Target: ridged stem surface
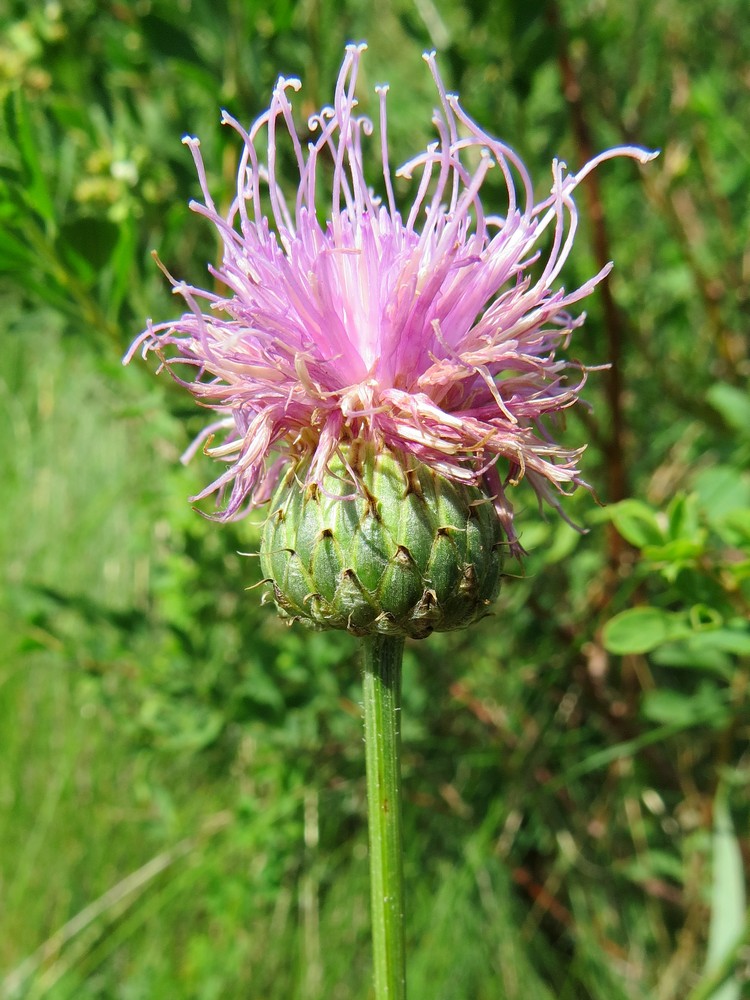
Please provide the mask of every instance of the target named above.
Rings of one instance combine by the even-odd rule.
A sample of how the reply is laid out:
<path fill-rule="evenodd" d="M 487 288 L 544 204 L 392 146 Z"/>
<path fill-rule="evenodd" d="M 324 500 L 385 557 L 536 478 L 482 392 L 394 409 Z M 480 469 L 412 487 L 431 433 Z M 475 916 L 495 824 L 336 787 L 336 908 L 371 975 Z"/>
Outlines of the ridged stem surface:
<path fill-rule="evenodd" d="M 401 673 L 404 640 L 400 637 L 377 635 L 363 638 L 364 668 L 364 706 L 370 864 L 373 953 L 375 986 L 375 1000 L 406 1000 L 404 925 L 404 904 L 400 760 L 400 725 Z"/>

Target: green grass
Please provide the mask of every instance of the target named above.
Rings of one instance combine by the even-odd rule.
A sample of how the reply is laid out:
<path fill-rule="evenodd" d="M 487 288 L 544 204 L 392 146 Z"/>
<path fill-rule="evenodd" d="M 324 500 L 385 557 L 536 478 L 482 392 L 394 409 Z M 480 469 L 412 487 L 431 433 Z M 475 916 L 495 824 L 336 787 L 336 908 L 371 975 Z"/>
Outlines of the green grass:
<path fill-rule="evenodd" d="M 5 654 L 0 664 L 3 759 L 1 851 L 0 963 L 21 988 L 8 996 L 63 998 L 366 996 L 370 976 L 361 738 L 353 642 L 280 629 L 250 592 L 239 610 L 226 593 L 251 571 L 246 560 L 226 578 L 228 553 L 210 558 L 217 530 L 182 507 L 194 474 L 175 467 L 176 452 L 152 445 L 180 433 L 168 418 L 134 406 L 145 392 L 139 373 L 111 370 L 101 379 L 101 360 L 48 327 L 39 333 L 33 313 L 14 329 L 6 359 L 17 390 L 4 395 L 3 432 L 18 443 L 2 486 L 2 552 L 9 574 L 1 612 Z M 560 722 L 564 701 L 581 695 L 553 664 L 497 674 L 507 640 L 497 632 L 503 613 L 481 625 L 470 647 L 464 634 L 413 647 L 407 666 L 405 714 L 410 980 L 416 998 L 639 997 L 672 946 L 674 924 L 628 872 L 639 855 L 646 875 L 655 875 L 636 775 L 626 765 L 585 785 L 549 792 L 542 772 L 555 760 L 562 778 L 592 755 L 598 720 L 581 731 Z M 279 674 L 221 676 L 245 645 L 241 637 L 221 636 L 226 601 L 240 633 L 275 646 Z M 450 649 L 464 658 L 473 696 L 451 691 Z M 539 850 L 558 858 L 539 887 L 522 859 Z M 215 646 L 197 641 L 184 620 L 197 608 L 193 631 L 219 632 Z M 161 869 L 132 889 L 121 882 L 153 863 Z M 682 859 L 667 847 L 668 875 L 683 877 Z M 587 842 L 582 830 L 599 816 L 606 829 Z M 94 904 L 95 914 L 67 937 L 70 926 Z M 220 730 L 202 728 L 211 710 L 220 715 Z M 691 847 L 691 866 L 709 849 L 706 842 Z M 572 903 L 549 905 L 568 884 Z M 518 598 L 508 583 L 506 613 Z"/>
<path fill-rule="evenodd" d="M 444 71 L 479 121 L 517 146 L 544 188 L 553 154 L 581 162 L 581 135 L 560 83 L 561 57 L 568 57 L 582 95 L 579 110 L 597 148 L 627 140 L 663 148 L 663 157 L 642 176 L 615 163 L 601 178 L 622 350 L 624 425 L 613 429 L 602 374 L 590 376 L 591 416 L 571 419 L 570 441 L 587 438 L 586 477 L 611 500 L 611 436 L 622 436 L 629 493 L 642 507 L 599 509 L 582 493 L 565 507 L 592 531 L 582 537 L 560 522 L 541 522 L 529 498 L 519 493 L 526 562 L 510 566 L 495 613 L 471 630 L 407 646 L 403 722 L 409 984 L 412 1000 L 686 1000 L 741 1000 L 749 977 L 742 948 L 722 994 L 703 989 L 707 953 L 720 957 L 745 931 L 742 858 L 747 857 L 750 439 L 743 414 L 748 374 L 746 251 L 750 173 L 744 55 L 750 40 L 742 3 L 662 3 L 552 4 L 538 17 L 521 3 L 360 5 L 227 3 L 98 5 L 80 0 L 63 7 L 12 4 L 0 26 L 0 568 L 0 999 L 5 1000 L 211 1000 L 366 1000 L 371 988 L 363 751 L 356 643 L 345 636 L 286 629 L 260 601 L 257 549 L 258 521 L 220 527 L 196 515 L 187 499 L 214 474 L 209 459 L 178 460 L 203 419 L 168 381 L 119 358 L 148 315 L 167 318 L 175 308 L 148 253 L 155 245 L 174 273 L 201 282 L 214 240 L 185 207 L 197 188 L 180 135 L 199 133 L 216 192 L 229 191 L 235 157 L 216 125 L 221 104 L 246 120 L 261 111 L 277 73 L 302 75 L 312 106 L 326 101 L 345 39 L 370 38 L 366 85 L 385 79 L 411 98 L 393 102 L 394 163 L 426 141 L 432 97 L 418 53 L 438 43 Z M 687 634 L 644 650 L 628 612 L 646 605 L 659 621 L 688 622 Z M 608 335 L 597 296 L 576 350 L 586 364 L 607 358 Z M 570 288 L 596 268 L 588 213 L 566 283 Z M 615 649 L 603 627 L 621 614 Z M 551 27 L 556 9 L 567 31 Z"/>

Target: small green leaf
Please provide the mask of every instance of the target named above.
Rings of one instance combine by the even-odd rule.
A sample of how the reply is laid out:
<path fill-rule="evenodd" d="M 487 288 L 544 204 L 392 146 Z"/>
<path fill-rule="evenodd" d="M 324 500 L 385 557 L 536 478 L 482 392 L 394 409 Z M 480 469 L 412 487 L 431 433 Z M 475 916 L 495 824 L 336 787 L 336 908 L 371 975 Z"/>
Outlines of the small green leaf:
<path fill-rule="evenodd" d="M 654 662 L 664 666 L 680 669 L 703 669 L 716 674 L 726 681 L 730 681 L 736 668 L 732 656 L 750 656 L 750 630 L 746 625 L 729 626 L 717 628 L 706 628 L 690 634 L 687 638 L 661 646 L 654 654 Z"/>
<path fill-rule="evenodd" d="M 656 563 L 677 563 L 694 562 L 705 550 L 705 533 L 701 533 L 701 536 L 692 541 L 686 538 L 676 539 L 660 546 L 647 545 L 643 546 L 643 555 L 650 561 Z"/>
<path fill-rule="evenodd" d="M 646 504 L 641 501 L 633 499 L 626 499 L 605 509 L 604 515 L 610 519 L 624 539 L 638 548 L 642 548 L 647 545 L 661 546 L 666 541 L 664 532 L 659 522 L 656 512 Z"/>
<path fill-rule="evenodd" d="M 719 611 L 705 604 L 695 604 L 690 609 L 689 613 L 690 623 L 693 629 L 697 632 L 715 632 L 723 623 L 723 618 Z"/>
<path fill-rule="evenodd" d="M 618 614 L 605 625 L 603 632 L 603 644 L 608 651 L 617 655 L 648 652 L 667 642 L 685 637 L 689 632 L 684 615 L 665 611 L 650 607 L 637 607 Z"/>
<path fill-rule="evenodd" d="M 692 641 L 668 643 L 653 651 L 651 661 L 656 665 L 682 670 L 702 670 L 715 674 L 727 682 L 731 681 L 735 669 L 730 655 L 719 650 L 695 645 Z"/>
<path fill-rule="evenodd" d="M 719 687 L 711 682 L 704 682 L 695 693 L 686 694 L 666 689 L 651 691 L 644 696 L 641 708 L 644 717 L 652 722 L 686 728 L 693 726 L 720 728 L 726 724 L 729 712 L 726 689 Z"/>
<path fill-rule="evenodd" d="M 718 411 L 729 427 L 739 432 L 744 438 L 750 434 L 750 397 L 747 392 L 725 383 L 716 383 L 707 390 L 706 397 L 711 406 Z"/>
<path fill-rule="evenodd" d="M 721 963 L 725 955 L 734 945 L 745 926 L 746 903 L 744 885 L 744 865 L 737 837 L 735 833 L 724 787 L 720 786 L 714 802 L 713 873 L 711 892 L 711 915 L 706 966 L 706 971 L 710 971 Z M 711 1000 L 741 1000 L 741 988 L 738 979 L 732 975 L 712 996 Z"/>
<path fill-rule="evenodd" d="M 730 511 L 716 526 L 716 530 L 724 541 L 739 548 L 743 548 L 750 553 L 750 506 Z"/>
<path fill-rule="evenodd" d="M 683 494 L 679 494 L 672 500 L 667 509 L 669 539 L 695 542 L 701 534 L 698 514 L 697 499 L 694 494 L 687 496 Z"/>
<path fill-rule="evenodd" d="M 703 643 L 707 646 L 725 652 L 741 656 L 750 656 L 750 625 L 742 625 L 732 626 L 704 632 L 701 636 L 696 636 L 694 641 Z"/>
<path fill-rule="evenodd" d="M 725 519 L 736 514 L 744 515 L 750 505 L 750 475 L 744 470 L 727 465 L 717 465 L 704 470 L 696 476 L 694 484 L 700 504 L 709 523 L 713 526 L 719 525 Z"/>

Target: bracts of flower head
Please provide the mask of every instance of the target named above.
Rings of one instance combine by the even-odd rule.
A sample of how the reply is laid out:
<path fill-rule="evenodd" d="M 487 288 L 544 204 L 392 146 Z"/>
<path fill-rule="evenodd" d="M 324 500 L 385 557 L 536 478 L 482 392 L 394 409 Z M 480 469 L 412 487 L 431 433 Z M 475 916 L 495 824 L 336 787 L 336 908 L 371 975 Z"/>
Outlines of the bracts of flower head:
<path fill-rule="evenodd" d="M 242 140 L 236 197 L 225 217 L 213 202 L 197 138 L 185 138 L 195 161 L 204 201 L 190 206 L 215 226 L 223 244 L 223 263 L 210 271 L 225 294 L 197 288 L 168 277 L 189 308 L 177 321 L 149 325 L 129 351 L 155 352 L 169 371 L 218 416 L 195 442 L 228 467 L 196 500 L 217 491 L 223 520 L 267 501 L 284 471 L 294 464 L 306 486 L 331 491 L 329 471 L 333 458 L 346 465 L 347 444 L 356 442 L 409 457 L 455 483 L 481 487 L 493 500 L 511 551 L 520 552 L 507 488 L 526 478 L 542 501 L 558 506 L 557 494 L 582 484 L 578 464 L 582 449 L 562 446 L 552 438 L 549 419 L 577 402 L 587 370 L 561 354 L 585 316 L 575 308 L 609 272 L 609 265 L 572 292 L 560 287 L 560 272 L 573 247 L 578 217 L 572 193 L 587 174 L 604 160 L 623 155 L 644 163 L 655 155 L 633 146 L 607 150 L 573 174 L 554 160 L 550 194 L 536 203 L 528 171 L 513 150 L 483 130 L 444 87 L 433 52 L 424 56 L 437 88 L 436 140 L 394 173 L 412 182 L 412 202 L 403 214 L 397 206 L 387 136 L 387 86 L 377 87 L 378 137 L 372 121 L 357 112 L 356 83 L 364 45 L 347 47 L 331 106 L 309 117 L 307 142 L 295 122 L 291 98 L 301 87 L 300 80 L 279 78 L 269 107 L 248 130 L 225 112 L 223 119 Z M 482 190 L 489 171 L 499 172 L 506 192 L 502 204 L 483 204 Z M 375 157 L 382 180 L 377 193 L 365 181 L 367 155 Z M 295 162 L 298 181 L 286 194 L 280 163 Z"/>

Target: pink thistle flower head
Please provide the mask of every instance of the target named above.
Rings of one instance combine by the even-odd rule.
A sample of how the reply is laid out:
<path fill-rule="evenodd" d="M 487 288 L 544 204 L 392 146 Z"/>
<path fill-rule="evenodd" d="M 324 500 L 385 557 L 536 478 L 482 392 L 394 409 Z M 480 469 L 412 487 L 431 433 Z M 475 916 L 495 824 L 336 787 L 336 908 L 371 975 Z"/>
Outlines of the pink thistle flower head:
<path fill-rule="evenodd" d="M 223 245 L 223 263 L 209 271 L 226 292 L 202 290 L 168 276 L 188 308 L 178 320 L 148 325 L 127 354 L 155 352 L 172 375 L 218 415 L 193 444 L 228 466 L 194 501 L 218 492 L 219 518 L 231 519 L 268 500 L 287 465 L 300 463 L 306 485 L 321 488 L 333 459 L 344 460 L 350 442 L 407 455 L 455 483 L 481 487 L 493 500 L 511 550 L 520 551 L 506 489 L 525 478 L 542 500 L 560 509 L 557 494 L 582 483 L 577 462 L 583 449 L 564 447 L 552 438 L 548 419 L 576 403 L 587 372 L 581 365 L 558 356 L 585 315 L 570 312 L 609 273 L 609 265 L 572 292 L 559 285 L 560 272 L 572 249 L 578 218 L 572 192 L 601 161 L 623 155 L 644 163 L 655 155 L 633 146 L 607 150 L 572 175 L 555 159 L 550 193 L 536 203 L 529 174 L 514 150 L 485 132 L 444 87 L 433 52 L 424 56 L 436 86 L 435 140 L 394 173 L 412 182 L 413 196 L 407 212 L 398 209 L 387 141 L 387 86 L 377 87 L 378 125 L 359 113 L 355 92 L 363 45 L 349 45 L 339 73 L 332 104 L 309 117 L 306 142 L 294 120 L 292 100 L 302 83 L 279 77 L 268 108 L 248 130 L 225 112 L 222 120 L 239 134 L 242 144 L 235 197 L 226 216 L 219 211 L 209 190 L 198 138 L 185 137 L 195 162 L 204 200 L 190 207 L 215 225 Z M 489 172 L 499 174 L 507 193 L 502 205 L 482 204 L 482 190 Z M 299 176 L 296 190 L 285 191 L 280 162 L 290 154 Z M 366 181 L 366 157 L 371 146 L 383 181 L 375 192 Z"/>

